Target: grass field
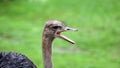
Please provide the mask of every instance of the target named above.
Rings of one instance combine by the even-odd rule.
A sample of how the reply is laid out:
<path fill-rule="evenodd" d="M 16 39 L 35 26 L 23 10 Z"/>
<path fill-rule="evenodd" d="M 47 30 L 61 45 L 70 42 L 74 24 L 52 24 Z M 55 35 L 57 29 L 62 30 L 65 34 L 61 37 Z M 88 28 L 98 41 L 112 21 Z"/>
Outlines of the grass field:
<path fill-rule="evenodd" d="M 53 58 L 54 68 L 120 68 L 120 1 L 118 0 L 73 0 L 75 1 L 69 0 L 24 0 L 16 1 L 18 0 L 14 0 L 12 1 L 4 2 L 0 1 L 0 52 L 16 52 L 21 53 L 27 56 L 36 64 L 38 68 L 43 68 L 41 50 L 41 35 L 44 24 L 47 20 L 55 19 L 57 20 L 64 21 L 66 25 L 70 26 L 71 27 L 75 27 L 79 29 L 79 31 L 77 32 L 64 32 L 63 34 L 68 37 L 75 41 L 76 43 L 77 44 L 73 45 L 63 40 L 57 39 L 53 42 Z"/>

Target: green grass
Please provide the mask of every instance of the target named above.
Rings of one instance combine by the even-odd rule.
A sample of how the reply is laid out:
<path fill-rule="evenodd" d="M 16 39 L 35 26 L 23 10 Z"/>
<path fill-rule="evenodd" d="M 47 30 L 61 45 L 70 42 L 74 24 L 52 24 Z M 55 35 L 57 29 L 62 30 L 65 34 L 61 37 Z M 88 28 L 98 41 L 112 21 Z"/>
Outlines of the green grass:
<path fill-rule="evenodd" d="M 120 53 L 119 55 L 120 49 L 119 51 L 120 45 L 120 1 L 118 0 L 76 0 L 72 1 L 66 0 L 32 0 L 24 0 L 18 1 L 16 0 L 12 2 L 1 2 L 0 5 L 0 51 L 4 52 L 11 52 L 9 51 L 21 53 L 27 56 L 36 64 L 38 68 L 43 68 L 41 50 L 41 35 L 42 31 L 45 21 L 52 19 L 56 19 L 65 22 L 65 24 L 71 27 L 75 27 L 79 29 L 79 31 L 77 32 L 64 32 L 63 34 L 74 40 L 77 43 L 74 45 L 72 45 L 65 41 L 59 39 L 55 39 L 53 43 L 53 58 L 54 68 L 120 68 Z"/>

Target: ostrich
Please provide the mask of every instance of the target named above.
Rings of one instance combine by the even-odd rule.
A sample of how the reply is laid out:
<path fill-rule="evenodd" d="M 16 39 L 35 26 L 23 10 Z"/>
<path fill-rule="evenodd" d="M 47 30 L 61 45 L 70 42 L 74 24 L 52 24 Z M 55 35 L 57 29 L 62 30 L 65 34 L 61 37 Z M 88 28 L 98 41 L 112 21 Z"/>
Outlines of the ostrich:
<path fill-rule="evenodd" d="M 36 68 L 36 66 L 25 56 L 21 54 L 17 53 L 9 52 L 10 53 L 2 52 L 0 54 L 0 68 Z"/>
<path fill-rule="evenodd" d="M 77 31 L 77 29 L 71 28 L 70 28 L 66 26 L 61 22 L 56 20 L 50 20 L 48 21 L 47 21 L 44 27 L 44 29 L 42 35 L 42 50 L 43 60 L 44 68 L 50 68 L 54 67 L 52 65 L 52 43 L 55 38 L 59 38 L 67 41 L 73 44 L 75 44 L 75 42 L 66 37 L 62 35 L 61 36 L 61 32 L 72 30 L 73 31 Z M 10 52 L 10 53 L 1 52 L 0 55 L 0 68 L 36 68 L 36 66 L 31 62 L 33 61 L 31 61 L 25 56 L 21 54 L 17 53 Z"/>

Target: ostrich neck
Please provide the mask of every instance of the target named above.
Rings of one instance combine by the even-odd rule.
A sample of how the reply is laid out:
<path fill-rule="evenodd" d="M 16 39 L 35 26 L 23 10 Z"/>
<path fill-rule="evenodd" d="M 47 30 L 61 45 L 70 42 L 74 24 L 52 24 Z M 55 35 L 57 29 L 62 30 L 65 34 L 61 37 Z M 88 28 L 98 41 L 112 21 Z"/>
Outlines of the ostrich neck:
<path fill-rule="evenodd" d="M 42 51 L 44 64 L 44 68 L 52 68 L 52 42 L 54 38 L 48 36 L 43 33 L 42 40 Z"/>

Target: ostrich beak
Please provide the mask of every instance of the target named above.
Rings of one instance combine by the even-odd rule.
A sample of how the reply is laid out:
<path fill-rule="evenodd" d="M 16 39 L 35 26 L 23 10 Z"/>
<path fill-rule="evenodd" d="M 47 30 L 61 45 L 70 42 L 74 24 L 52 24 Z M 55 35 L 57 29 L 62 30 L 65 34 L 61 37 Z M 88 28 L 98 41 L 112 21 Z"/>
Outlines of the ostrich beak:
<path fill-rule="evenodd" d="M 60 34 L 61 32 L 66 31 L 78 31 L 78 29 L 67 27 L 65 27 L 63 31 L 59 32 L 60 31 L 56 32 L 56 37 L 57 37 L 64 40 L 73 44 L 74 44 L 76 43 L 72 40 L 63 35 Z"/>

